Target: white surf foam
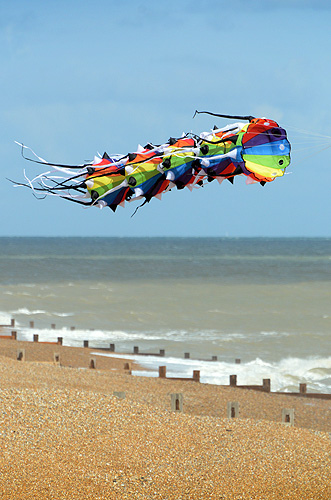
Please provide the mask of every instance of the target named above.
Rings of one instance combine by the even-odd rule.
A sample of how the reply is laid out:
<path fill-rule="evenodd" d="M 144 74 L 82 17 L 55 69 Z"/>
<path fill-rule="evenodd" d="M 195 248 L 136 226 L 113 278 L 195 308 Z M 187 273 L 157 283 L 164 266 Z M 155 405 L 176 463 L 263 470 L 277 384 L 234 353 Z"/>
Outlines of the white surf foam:
<path fill-rule="evenodd" d="M 159 366 L 166 366 L 168 377 L 184 377 L 191 378 L 194 370 L 200 370 L 200 382 L 219 385 L 229 385 L 229 376 L 235 374 L 237 378 L 237 385 L 262 385 L 262 381 L 267 378 L 271 379 L 271 391 L 298 392 L 300 383 L 307 383 L 307 392 L 316 392 L 331 393 L 331 387 L 329 382 L 331 378 L 331 357 L 302 359 L 296 358 L 286 358 L 278 362 L 267 362 L 259 358 L 249 362 L 240 364 L 221 361 L 202 361 L 191 359 L 181 359 L 173 357 L 166 357 L 134 355 L 106 354 L 115 357 L 120 357 L 133 360 L 150 371 L 142 372 L 147 376 L 157 376 Z M 143 375 L 138 370 L 135 375 Z"/>
<path fill-rule="evenodd" d="M 30 310 L 26 308 L 22 308 L 16 324 L 19 328 L 18 333 L 18 339 L 32 341 L 34 334 L 39 334 L 39 341 L 56 341 L 58 337 L 63 337 L 63 345 L 83 347 L 83 340 L 88 340 L 91 347 L 109 347 L 109 343 L 115 343 L 117 352 L 133 352 L 133 346 L 138 345 L 141 352 L 159 352 L 159 348 L 166 348 L 167 357 L 152 356 L 112 354 L 134 360 L 157 376 L 159 365 L 166 365 L 168 376 L 184 377 L 191 378 L 193 370 L 200 370 L 201 382 L 206 383 L 229 385 L 229 375 L 236 374 L 238 385 L 261 385 L 264 378 L 270 378 L 272 391 L 298 391 L 299 383 L 307 383 L 307 390 L 320 392 L 331 393 L 331 357 L 320 356 L 310 357 L 291 357 L 283 358 L 277 361 L 268 361 L 264 358 L 263 351 L 252 360 L 248 361 L 243 360 L 240 364 L 235 363 L 236 351 L 230 357 L 229 350 L 222 349 L 222 355 L 218 355 L 218 361 L 203 361 L 194 359 L 194 353 L 201 352 L 202 347 L 206 348 L 214 346 L 214 334 L 219 344 L 219 336 L 218 332 L 208 331 L 204 335 L 200 332 L 190 332 L 182 330 L 164 332 L 132 331 L 126 331 L 119 328 L 112 330 L 72 328 L 68 327 L 46 328 L 31 328 L 24 326 L 26 315 L 35 316 L 45 314 L 42 309 Z M 240 342 L 245 336 L 240 333 L 230 333 L 222 335 L 221 339 L 225 346 L 230 342 Z M 272 339 L 277 337 L 279 333 L 271 331 L 257 333 L 254 337 L 255 342 L 258 338 Z M 11 314 L 0 312 L 0 324 L 10 324 Z M 186 350 L 191 350 L 191 359 L 183 359 Z M 209 352 L 201 357 L 212 359 Z M 72 313 L 62 313 L 66 316 Z M 183 351 L 182 358 L 178 356 Z M 252 338 L 246 337 L 251 342 Z"/>
<path fill-rule="evenodd" d="M 61 317 L 69 317 L 74 316 L 74 313 L 71 312 L 67 313 L 52 312 L 51 315 Z"/>
<path fill-rule="evenodd" d="M 126 345 L 131 342 L 136 342 L 147 339 L 150 340 L 160 340 L 162 337 L 155 335 L 147 336 L 142 332 L 127 332 L 120 330 L 107 331 L 98 329 L 82 329 L 76 328 L 72 329 L 67 327 L 54 329 L 52 328 L 32 328 L 24 327 L 20 328 L 19 339 L 31 341 L 34 334 L 39 334 L 39 341 L 54 341 L 55 338 L 59 337 L 63 337 L 63 345 L 83 347 L 83 340 L 88 340 L 92 347 L 109 347 L 109 343 L 117 343 L 118 349 L 122 345 Z"/>
<path fill-rule="evenodd" d="M 5 312 L 0 311 L 0 325 L 10 325 L 11 321 L 11 315 Z"/>
<path fill-rule="evenodd" d="M 49 313 L 48 313 L 44 310 L 36 309 L 38 310 L 30 310 L 27 308 L 19 308 L 19 309 L 11 311 L 11 314 L 14 315 L 33 315 L 42 314 L 49 315 Z"/>

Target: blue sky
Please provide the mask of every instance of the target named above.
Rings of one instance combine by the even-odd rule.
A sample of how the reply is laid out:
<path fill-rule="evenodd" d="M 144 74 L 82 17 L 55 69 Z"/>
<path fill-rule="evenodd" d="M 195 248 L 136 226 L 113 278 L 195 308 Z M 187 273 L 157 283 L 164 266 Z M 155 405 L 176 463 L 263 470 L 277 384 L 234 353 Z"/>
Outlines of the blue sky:
<path fill-rule="evenodd" d="M 204 0 L 130 1 L 76 1 L 0 0 L 0 81 L 1 131 L 0 236 L 331 236 L 331 209 L 330 202 L 331 168 L 331 143 L 330 104 L 331 2 L 319 0 L 245 0 L 208 2 Z M 49 161 L 78 164 L 93 158 L 97 152 L 120 153 L 135 151 L 138 143 L 161 143 L 186 131 L 200 132 L 212 128 L 215 122 L 222 127 L 229 121 L 204 115 L 191 119 L 196 108 L 221 113 L 263 116 L 276 120 L 287 130 L 292 146 L 292 161 L 287 175 L 263 187 L 259 185 L 246 186 L 244 179 L 238 178 L 233 186 L 225 181 L 220 187 L 216 181 L 199 190 L 171 191 L 160 200 L 154 199 L 131 218 L 136 205 L 131 204 L 113 214 L 109 209 L 86 209 L 57 198 L 36 201 L 29 189 L 13 187 L 5 178 L 23 181 L 23 169 L 32 177 L 43 168 L 23 160 L 15 140 L 23 142 Z"/>

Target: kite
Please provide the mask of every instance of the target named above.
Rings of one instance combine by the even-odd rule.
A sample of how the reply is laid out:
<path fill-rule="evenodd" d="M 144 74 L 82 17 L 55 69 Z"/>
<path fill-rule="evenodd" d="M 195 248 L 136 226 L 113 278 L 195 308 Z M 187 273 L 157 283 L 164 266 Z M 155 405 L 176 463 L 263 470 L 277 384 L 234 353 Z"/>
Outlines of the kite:
<path fill-rule="evenodd" d="M 221 128 L 215 127 L 207 132 L 203 132 L 198 135 L 191 133 L 183 133 L 181 137 L 171 137 L 166 143 L 159 145 L 148 143 L 143 147 L 139 144 L 136 152 L 132 152 L 124 156 L 103 154 L 95 157 L 93 161 L 79 165 L 66 165 L 47 162 L 21 143 L 24 159 L 53 167 L 53 169 L 38 175 L 31 180 L 26 177 L 27 183 L 15 183 L 31 188 L 36 195 L 54 195 L 87 206 L 108 207 L 115 212 L 118 206 L 124 206 L 127 201 L 143 200 L 142 206 L 154 197 L 161 199 L 162 194 L 176 187 L 180 190 L 186 187 L 192 191 L 214 180 L 222 183 L 225 179 L 233 183 L 236 176 L 245 176 L 247 184 L 260 183 L 262 186 L 278 177 L 283 176 L 290 162 L 290 144 L 285 130 L 273 120 L 248 116 L 221 115 L 205 111 L 196 111 L 194 115 L 204 113 L 214 116 L 247 121 L 234 123 Z M 30 150 L 38 159 L 26 157 L 23 153 L 25 148 Z"/>

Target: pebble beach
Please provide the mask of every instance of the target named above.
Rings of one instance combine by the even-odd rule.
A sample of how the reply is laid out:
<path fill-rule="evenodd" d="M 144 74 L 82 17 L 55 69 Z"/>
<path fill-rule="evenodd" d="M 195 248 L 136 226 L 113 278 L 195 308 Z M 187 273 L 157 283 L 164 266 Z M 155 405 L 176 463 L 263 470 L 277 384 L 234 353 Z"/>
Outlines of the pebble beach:
<path fill-rule="evenodd" d="M 88 367 L 94 351 L 90 349 L 0 339 L 0 483 L 1 499 L 227 499 L 272 499 L 329 500 L 331 496 L 331 401 L 265 393 L 237 388 L 155 378 L 132 376 L 126 360 L 97 356 L 96 370 Z M 171 393 L 181 393 L 183 397 L 183 412 L 171 411 L 170 398 Z M 294 408 L 294 427 L 281 422 L 282 408 Z M 227 418 L 227 402 L 239 402 L 239 418 Z M 18 349 L 25 349 L 25 361 L 16 361 Z M 54 353 L 58 354 L 60 362 L 54 362 Z"/>

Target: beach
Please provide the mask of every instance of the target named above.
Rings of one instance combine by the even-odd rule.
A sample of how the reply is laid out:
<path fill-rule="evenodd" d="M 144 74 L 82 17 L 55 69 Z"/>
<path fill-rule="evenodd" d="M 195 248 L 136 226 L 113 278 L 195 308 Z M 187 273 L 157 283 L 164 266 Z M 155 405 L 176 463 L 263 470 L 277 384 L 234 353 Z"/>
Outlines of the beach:
<path fill-rule="evenodd" d="M 315 500 L 331 499 L 331 422 L 329 334 L 330 330 L 330 241 L 325 239 L 306 240 L 295 239 L 91 238 L 1 238 L 0 243 L 0 323 L 4 326 L 0 346 L 0 499 L 67 499 L 246 500 L 290 499 Z M 237 374 L 237 385 L 261 386 L 262 380 L 271 380 L 271 392 L 229 386 L 229 376 Z M 280 394 L 298 392 L 300 384 L 316 396 Z M 167 378 L 158 378 L 158 366 L 165 366 Z M 178 402 L 179 412 L 170 405 L 174 393 Z M 294 420 L 294 426 L 284 422 L 284 413 Z M 193 371 L 200 373 L 200 382 L 191 380 Z M 139 355 L 132 354 L 139 346 Z M 162 350 L 165 356 L 156 356 Z"/>
<path fill-rule="evenodd" d="M 0 485 L 3 499 L 111 499 L 116 498 L 141 499 L 329 499 L 331 495 L 330 477 L 331 473 L 331 409 L 329 400 L 281 395 L 195 382 L 134 376 L 128 371 L 127 360 L 93 355 L 94 349 L 0 339 L 1 400 L 0 411 L 1 426 Z M 171 411 L 170 396 L 174 393 L 183 395 L 183 411 Z M 294 426 L 282 423 L 282 408 L 294 409 Z M 227 402 L 239 402 L 239 417 L 227 418 Z M 16 361 L 18 349 L 24 349 L 25 361 Z M 96 359 L 96 369 L 89 368 L 91 357 Z M 54 354 L 58 355 L 59 362 L 54 362 Z"/>

